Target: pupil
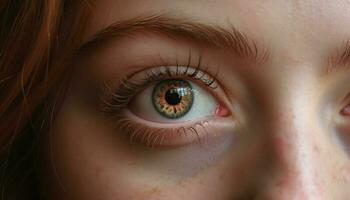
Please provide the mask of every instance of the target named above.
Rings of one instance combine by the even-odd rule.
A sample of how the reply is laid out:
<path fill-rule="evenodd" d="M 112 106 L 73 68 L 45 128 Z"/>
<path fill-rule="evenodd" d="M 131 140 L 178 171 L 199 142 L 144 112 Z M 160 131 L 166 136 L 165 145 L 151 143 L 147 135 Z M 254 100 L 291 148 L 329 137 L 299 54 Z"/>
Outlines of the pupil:
<path fill-rule="evenodd" d="M 166 102 L 170 105 L 176 105 L 180 103 L 182 98 L 176 89 L 171 89 L 166 92 L 165 97 Z"/>

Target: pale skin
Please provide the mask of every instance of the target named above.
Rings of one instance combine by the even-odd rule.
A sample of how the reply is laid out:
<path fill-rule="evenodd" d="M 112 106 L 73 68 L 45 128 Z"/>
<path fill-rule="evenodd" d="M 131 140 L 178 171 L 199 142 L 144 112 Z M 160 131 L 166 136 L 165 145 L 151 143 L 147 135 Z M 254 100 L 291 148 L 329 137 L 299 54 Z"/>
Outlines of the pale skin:
<path fill-rule="evenodd" d="M 166 149 L 131 143 L 122 131 L 115 128 L 112 121 L 101 117 L 90 105 L 85 105 L 84 90 L 80 87 L 72 87 L 63 104 L 50 134 L 50 155 L 51 199 L 117 200 L 156 200 L 160 199 L 175 200 L 292 199 L 348 199 L 350 195 L 350 118 L 344 110 L 350 100 L 347 96 L 350 92 L 350 78 L 349 63 L 332 62 L 341 54 L 350 38 L 350 2 L 345 0 L 322 0 L 318 1 L 280 0 L 253 1 L 233 0 L 181 0 L 175 1 L 161 0 L 139 1 L 100 0 L 93 3 L 93 15 L 84 36 L 86 42 L 98 32 L 116 22 L 140 16 L 160 13 L 211 25 L 227 28 L 231 25 L 257 44 L 260 52 L 269 51 L 267 58 L 256 62 L 233 54 L 229 48 L 218 48 L 196 42 L 188 42 L 180 38 L 170 38 L 158 33 L 143 31 L 133 33 L 132 37 L 113 38 L 91 51 L 89 55 L 76 58 L 76 65 L 80 69 L 75 85 L 87 85 L 86 75 L 100 81 L 112 81 L 117 84 L 124 77 L 150 66 L 160 56 L 171 65 L 186 63 L 189 49 L 194 57 L 200 55 L 211 73 L 219 72 L 217 78 L 223 91 L 216 98 L 224 102 L 230 114 L 220 118 L 218 127 L 207 130 L 208 139 L 201 143 L 195 142 Z"/>

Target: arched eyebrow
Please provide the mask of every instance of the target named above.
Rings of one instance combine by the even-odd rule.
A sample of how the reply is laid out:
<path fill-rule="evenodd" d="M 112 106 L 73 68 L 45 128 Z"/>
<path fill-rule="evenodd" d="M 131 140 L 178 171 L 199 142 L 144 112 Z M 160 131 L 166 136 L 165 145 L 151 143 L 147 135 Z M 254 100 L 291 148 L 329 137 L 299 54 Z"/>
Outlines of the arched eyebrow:
<path fill-rule="evenodd" d="M 112 38 L 117 38 L 141 32 L 142 31 L 147 31 L 161 34 L 178 39 L 188 40 L 195 43 L 208 45 L 214 47 L 227 49 L 237 56 L 256 63 L 266 62 L 270 56 L 268 49 L 263 47 L 259 47 L 255 41 L 249 38 L 241 32 L 239 31 L 231 24 L 227 27 L 223 27 L 216 25 L 211 25 L 199 22 L 193 19 L 175 17 L 163 14 L 156 14 L 158 15 L 143 16 L 117 22 L 105 28 L 98 32 L 84 43 L 81 47 L 81 50 L 85 50 L 93 48 L 95 45 L 102 44 Z"/>

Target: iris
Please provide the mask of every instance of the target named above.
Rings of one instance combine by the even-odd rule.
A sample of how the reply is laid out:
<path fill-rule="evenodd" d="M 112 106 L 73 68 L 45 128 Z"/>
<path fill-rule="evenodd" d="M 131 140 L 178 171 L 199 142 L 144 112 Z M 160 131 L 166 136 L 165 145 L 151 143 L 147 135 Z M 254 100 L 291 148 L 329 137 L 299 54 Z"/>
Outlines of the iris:
<path fill-rule="evenodd" d="M 156 84 L 153 90 L 152 98 L 152 102 L 154 106 L 158 113 L 167 118 L 172 119 L 177 119 L 182 117 L 188 113 L 191 110 L 194 98 L 193 90 L 192 87 L 188 81 L 179 79 L 169 79 L 167 80 L 163 80 Z"/>

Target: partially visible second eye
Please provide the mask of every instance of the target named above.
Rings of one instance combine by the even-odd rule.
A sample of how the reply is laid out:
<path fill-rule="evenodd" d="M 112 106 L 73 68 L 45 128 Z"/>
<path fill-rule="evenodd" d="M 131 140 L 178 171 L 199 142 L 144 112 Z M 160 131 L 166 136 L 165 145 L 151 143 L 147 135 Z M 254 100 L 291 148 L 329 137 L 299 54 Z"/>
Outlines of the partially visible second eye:
<path fill-rule="evenodd" d="M 340 114 L 342 114 L 344 116 L 349 117 L 350 115 L 350 105 L 349 104 L 347 105 L 343 108 L 342 109 L 340 112 Z"/>
<path fill-rule="evenodd" d="M 209 116 L 213 116 L 218 108 L 218 102 L 213 96 L 213 95 L 206 91 L 200 86 L 190 81 L 183 79 L 166 79 L 153 84 L 141 92 L 137 95 L 133 97 L 129 107 L 133 114 L 146 120 L 160 123 L 175 122 L 181 122 L 202 119 Z"/>

